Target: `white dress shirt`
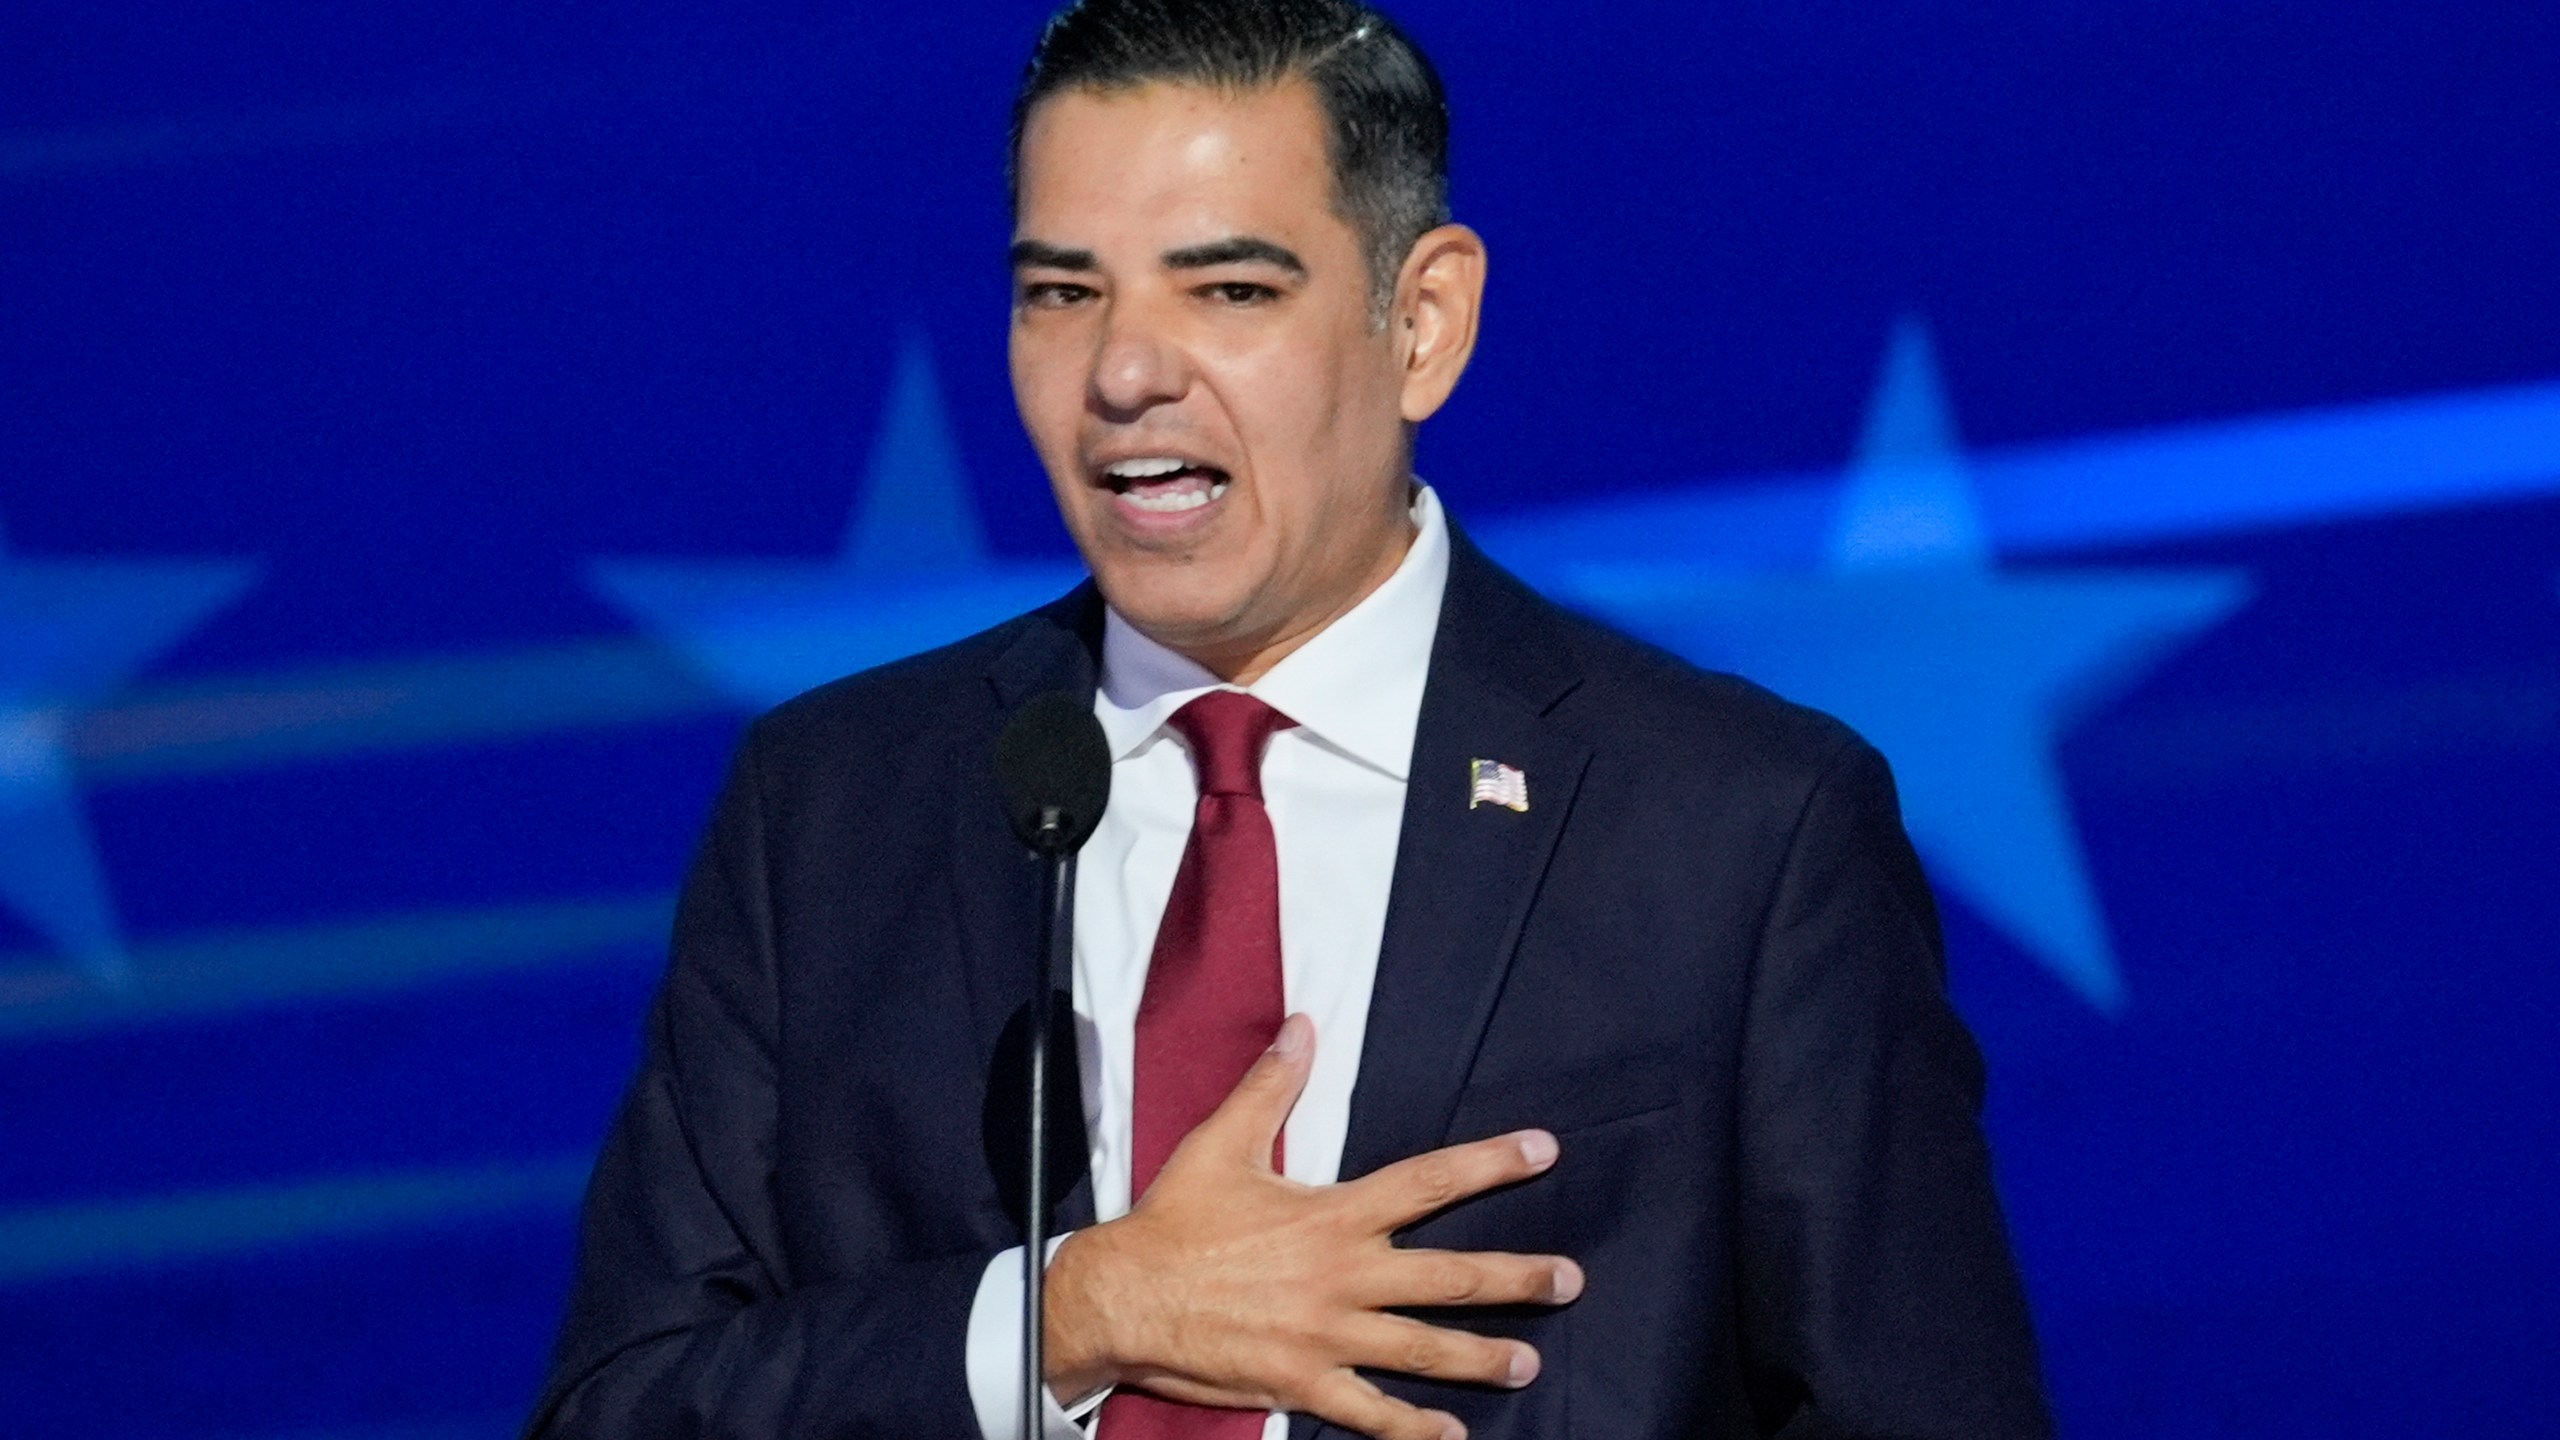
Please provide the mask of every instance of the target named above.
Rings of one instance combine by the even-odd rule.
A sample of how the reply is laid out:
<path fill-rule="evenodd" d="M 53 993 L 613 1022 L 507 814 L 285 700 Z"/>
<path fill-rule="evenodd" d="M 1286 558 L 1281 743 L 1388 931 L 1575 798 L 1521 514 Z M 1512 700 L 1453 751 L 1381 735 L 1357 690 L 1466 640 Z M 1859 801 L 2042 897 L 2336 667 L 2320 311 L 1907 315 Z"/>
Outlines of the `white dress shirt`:
<path fill-rule="evenodd" d="M 1289 1012 L 1309 1015 L 1316 1034 L 1312 1073 L 1284 1131 L 1284 1173 L 1303 1184 L 1331 1184 L 1338 1176 L 1388 903 L 1419 710 L 1449 564 L 1446 523 L 1433 492 L 1418 486 L 1412 510 L 1418 533 L 1398 568 L 1380 587 L 1249 686 L 1231 686 L 1107 612 L 1096 714 L 1114 756 L 1109 807 L 1080 857 L 1075 892 L 1073 986 L 1096 1218 L 1108 1222 L 1130 1209 L 1135 1020 L 1155 939 L 1191 828 L 1198 793 L 1190 756 L 1168 717 L 1209 689 L 1245 689 L 1297 723 L 1272 737 L 1261 774 L 1277 851 L 1284 997 Z M 966 1332 L 967 1381 L 985 1440 L 1019 1440 L 1021 1250 L 1001 1254 L 983 1273 Z M 1049 1440 L 1081 1440 L 1073 1418 L 1050 1403 Z M 1285 1440 L 1286 1416 L 1271 1415 L 1263 1440 Z"/>

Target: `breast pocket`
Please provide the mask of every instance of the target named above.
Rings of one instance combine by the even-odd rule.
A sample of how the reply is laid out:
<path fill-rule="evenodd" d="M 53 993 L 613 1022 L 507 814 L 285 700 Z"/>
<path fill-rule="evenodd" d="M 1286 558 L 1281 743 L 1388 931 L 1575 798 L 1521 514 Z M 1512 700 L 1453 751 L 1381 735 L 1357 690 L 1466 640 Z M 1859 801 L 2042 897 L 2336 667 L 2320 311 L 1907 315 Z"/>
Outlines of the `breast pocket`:
<path fill-rule="evenodd" d="M 1565 1194 L 1578 1186 L 1567 1181 L 1579 1172 L 1612 1173 L 1626 1166 L 1625 1146 L 1641 1142 L 1646 1117 L 1668 1114 L 1682 1102 L 1683 1053 L 1669 1047 L 1595 1058 L 1530 1074 L 1508 1074 L 1472 1082 L 1462 1094 L 1448 1137 L 1453 1145 L 1534 1127 L 1555 1133 L 1563 1153 L 1556 1171 L 1469 1199 L 1424 1221 L 1407 1232 L 1405 1243 L 1457 1248 L 1569 1253 L 1575 1243 L 1588 1239 L 1589 1216 Z"/>
<path fill-rule="evenodd" d="M 1564 1155 L 1557 1171 L 1467 1200 L 1412 1227 L 1398 1238 L 1403 1246 L 1579 1255 L 1590 1219 L 1571 1174 L 1586 1165 L 1607 1168 L 1620 1164 L 1601 1157 L 1629 1143 L 1640 1143 L 1648 1116 L 1662 1116 L 1681 1103 L 1683 1056 L 1666 1048 L 1472 1081 L 1461 1097 L 1448 1140 L 1456 1144 L 1530 1127 L 1555 1132 Z M 1569 1351 L 1570 1310 L 1530 1305 L 1410 1311 L 1430 1323 L 1526 1340 L 1540 1350 L 1549 1379 L 1513 1393 L 1378 1376 L 1383 1387 L 1409 1401 L 1449 1409 L 1479 1435 L 1560 1440 L 1571 1433 L 1565 1377 L 1575 1370 Z"/>
<path fill-rule="evenodd" d="M 1605 1056 L 1568 1066 L 1471 1082 L 1462 1095 L 1452 1128 L 1453 1143 L 1528 1128 L 1543 1128 L 1563 1138 L 1671 1108 L 1681 1101 L 1682 1050 L 1666 1046 L 1624 1055 Z"/>

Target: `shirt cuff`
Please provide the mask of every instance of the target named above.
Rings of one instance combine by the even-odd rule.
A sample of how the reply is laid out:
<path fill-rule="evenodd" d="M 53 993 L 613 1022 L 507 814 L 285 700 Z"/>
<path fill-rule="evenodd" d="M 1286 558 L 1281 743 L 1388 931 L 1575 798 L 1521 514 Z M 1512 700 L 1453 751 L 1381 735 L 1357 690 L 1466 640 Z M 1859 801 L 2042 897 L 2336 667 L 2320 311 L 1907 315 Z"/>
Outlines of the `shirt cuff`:
<path fill-rule="evenodd" d="M 966 1333 L 965 1362 L 969 1393 L 984 1440 L 1023 1440 L 1019 1432 L 1023 1297 L 1023 1248 L 1015 1245 L 995 1257 L 984 1270 L 971 1309 Z M 1042 1440 L 1084 1440 L 1083 1424 L 1099 1409 L 1108 1389 L 1082 1399 L 1071 1409 L 1062 1407 L 1044 1385 L 1042 1393 L 1044 1415 Z M 1052 1261 L 1065 1235 L 1050 1240 L 1047 1258 Z"/>

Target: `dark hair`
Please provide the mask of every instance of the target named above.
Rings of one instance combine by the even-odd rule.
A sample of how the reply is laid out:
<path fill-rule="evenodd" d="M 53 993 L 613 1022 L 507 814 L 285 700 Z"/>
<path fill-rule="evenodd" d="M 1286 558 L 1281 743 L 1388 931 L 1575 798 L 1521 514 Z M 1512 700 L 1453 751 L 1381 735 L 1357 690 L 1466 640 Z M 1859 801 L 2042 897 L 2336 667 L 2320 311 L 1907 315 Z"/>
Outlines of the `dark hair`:
<path fill-rule="evenodd" d="M 1353 0 L 1078 0 L 1051 18 L 1035 50 L 1014 103 L 1007 174 L 1018 202 L 1020 149 L 1026 120 L 1041 99 L 1068 89 L 1114 90 L 1159 80 L 1247 92 L 1302 75 L 1313 84 L 1326 116 L 1336 212 L 1359 234 L 1370 272 L 1373 322 L 1384 323 L 1400 268 L 1416 238 L 1447 220 L 1448 113 L 1442 83 L 1422 52 L 1382 14 Z"/>

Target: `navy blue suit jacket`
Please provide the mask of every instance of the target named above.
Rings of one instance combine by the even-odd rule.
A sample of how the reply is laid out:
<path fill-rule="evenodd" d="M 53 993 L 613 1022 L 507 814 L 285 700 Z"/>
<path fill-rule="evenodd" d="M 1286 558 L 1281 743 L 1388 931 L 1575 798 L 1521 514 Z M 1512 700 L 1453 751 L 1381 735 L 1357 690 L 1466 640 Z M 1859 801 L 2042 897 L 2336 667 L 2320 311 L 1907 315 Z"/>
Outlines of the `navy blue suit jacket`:
<path fill-rule="evenodd" d="M 2048 1433 L 2031 1337 L 1977 1122 L 1983 1079 L 1978 1053 L 1945 999 L 1937 920 L 1880 757 L 1840 723 L 1644 647 L 1550 605 L 1454 535 L 1452 566 L 1420 716 L 1406 812 L 1342 1171 L 1346 1179 L 1444 1144 L 1539 1125 L 1560 1135 L 1561 1161 L 1541 1179 L 1463 1204 L 1409 1232 L 1409 1244 L 1571 1254 L 1588 1273 L 1586 1294 L 1561 1311 L 1446 1312 L 1450 1322 L 1530 1338 L 1546 1358 L 1542 1378 L 1518 1393 L 1386 1378 L 1389 1389 L 1459 1414 L 1477 1437 L 2031 1437 Z M 1029 695 L 1096 685 L 1101 608 L 1090 589 L 948 648 L 819 688 L 756 721 L 743 744 L 678 912 L 670 970 L 648 1024 L 645 1060 L 595 1172 L 570 1312 L 530 1436 L 974 1438 L 962 1343 L 980 1272 L 1020 1235 L 984 1156 L 982 1115 L 999 1034 L 1024 999 L 1037 919 L 1037 870 L 1007 829 L 989 771 L 994 735 Z M 1526 772 L 1530 808 L 1469 807 L 1468 762 L 1481 756 Z M 1091 1221 L 1089 1184 L 1060 1206 L 1066 1226 Z M 1294 1440 L 1329 1431 L 1299 1416 Z"/>

